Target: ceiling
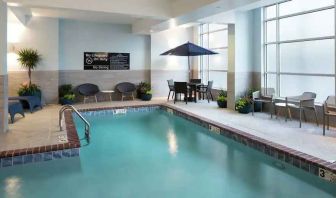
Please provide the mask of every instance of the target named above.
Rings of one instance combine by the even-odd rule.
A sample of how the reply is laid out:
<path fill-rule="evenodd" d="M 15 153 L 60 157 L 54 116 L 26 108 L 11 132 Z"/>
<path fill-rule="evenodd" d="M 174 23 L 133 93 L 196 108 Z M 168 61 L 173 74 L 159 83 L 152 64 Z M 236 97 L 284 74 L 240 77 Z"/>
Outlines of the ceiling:
<path fill-rule="evenodd" d="M 8 5 L 13 12 L 21 21 L 25 21 L 26 16 L 39 16 L 57 18 L 62 18 L 79 20 L 100 22 L 118 24 L 131 24 L 134 33 L 143 33 L 147 34 L 153 31 L 162 31 L 177 26 L 182 26 L 187 24 L 205 22 L 211 22 L 230 23 L 234 22 L 234 15 L 235 11 L 244 8 L 251 9 L 283 0 L 93 0 L 40 0 L 2 0 L 8 3 Z"/>

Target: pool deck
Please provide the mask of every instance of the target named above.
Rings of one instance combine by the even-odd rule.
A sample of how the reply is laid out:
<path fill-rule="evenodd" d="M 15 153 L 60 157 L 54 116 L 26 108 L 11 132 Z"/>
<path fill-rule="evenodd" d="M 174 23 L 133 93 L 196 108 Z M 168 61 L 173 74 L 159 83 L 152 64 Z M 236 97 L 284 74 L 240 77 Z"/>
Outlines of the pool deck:
<path fill-rule="evenodd" d="M 302 152 L 319 158 L 328 161 L 333 162 L 336 158 L 336 131 L 327 131 L 326 136 L 322 136 L 322 128 L 312 123 L 304 123 L 300 129 L 298 121 L 291 121 L 285 122 L 284 118 L 275 119 L 271 119 L 269 114 L 263 113 L 256 113 L 254 117 L 250 114 L 245 115 L 226 109 L 219 109 L 215 102 L 208 103 L 205 101 L 200 101 L 197 103 L 188 103 L 188 106 L 181 102 L 174 104 L 170 101 L 168 104 L 165 100 L 153 100 L 148 102 L 138 101 L 126 101 L 122 102 L 118 101 L 84 104 L 80 104 L 74 105 L 79 109 L 126 106 L 157 104 L 166 104 L 175 108 L 184 110 L 197 115 L 201 118 L 209 119 L 251 134 L 256 136 Z M 66 131 L 60 131 L 58 125 L 58 115 L 59 105 L 48 105 L 42 110 L 38 110 L 32 114 L 26 113 L 26 118 L 21 118 L 17 116 L 14 124 L 9 124 L 9 131 L 0 135 L 0 151 L 26 148 L 39 146 L 43 146 L 60 143 L 66 135 Z"/>

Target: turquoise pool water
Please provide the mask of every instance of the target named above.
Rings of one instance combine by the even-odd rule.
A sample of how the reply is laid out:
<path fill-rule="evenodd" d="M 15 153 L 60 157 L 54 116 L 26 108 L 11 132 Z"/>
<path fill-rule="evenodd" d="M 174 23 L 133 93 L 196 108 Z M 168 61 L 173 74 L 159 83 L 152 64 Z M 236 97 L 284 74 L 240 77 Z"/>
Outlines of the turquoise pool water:
<path fill-rule="evenodd" d="M 86 116 L 92 126 L 92 137 L 90 145 L 82 147 L 80 158 L 72 158 L 18 166 L 0 169 L 0 179 L 1 185 L 0 198 L 16 197 L 33 198 L 50 198 L 69 197 L 74 198 L 109 197 L 183 197 L 245 197 L 249 198 L 258 197 L 308 197 L 319 198 L 336 197 L 336 186 L 296 168 L 285 165 L 285 169 L 279 168 L 282 166 L 275 165 L 274 160 L 260 153 L 228 140 L 182 118 L 177 117 L 160 110 L 152 112 L 140 113 L 129 113 L 125 116 Z M 76 119 L 78 131 L 82 133 L 83 125 Z"/>

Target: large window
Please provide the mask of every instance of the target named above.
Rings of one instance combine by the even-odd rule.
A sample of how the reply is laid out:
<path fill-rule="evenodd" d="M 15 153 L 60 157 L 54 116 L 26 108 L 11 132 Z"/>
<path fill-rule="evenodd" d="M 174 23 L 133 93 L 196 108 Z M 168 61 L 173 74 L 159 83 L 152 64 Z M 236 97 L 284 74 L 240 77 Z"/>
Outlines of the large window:
<path fill-rule="evenodd" d="M 270 6 L 264 8 L 264 56 L 263 79 L 264 87 L 274 88 L 279 96 L 285 96 L 298 95 L 305 91 L 309 91 L 317 93 L 317 101 L 322 102 L 329 95 L 335 95 L 336 74 L 335 71 L 335 0 L 292 0 Z"/>
<path fill-rule="evenodd" d="M 203 82 L 207 83 L 208 79 L 214 81 L 214 88 L 223 89 L 227 89 L 227 79 L 228 57 L 228 32 L 227 25 L 221 24 L 202 24 L 199 28 L 199 40 L 202 47 L 210 49 L 218 53 L 219 54 L 206 56 L 201 56 L 199 60 L 199 75 Z"/>

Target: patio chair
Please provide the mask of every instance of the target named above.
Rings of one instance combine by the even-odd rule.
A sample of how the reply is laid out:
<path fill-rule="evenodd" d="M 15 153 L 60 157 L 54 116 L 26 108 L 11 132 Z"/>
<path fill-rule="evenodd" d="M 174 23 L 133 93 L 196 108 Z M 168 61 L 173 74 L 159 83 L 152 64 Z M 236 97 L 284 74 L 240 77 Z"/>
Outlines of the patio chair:
<path fill-rule="evenodd" d="M 121 95 L 121 100 L 123 101 L 125 97 L 132 97 L 133 101 L 134 99 L 134 91 L 136 90 L 136 86 L 132 83 L 128 82 L 124 82 L 120 83 L 116 85 L 116 89 L 120 92 L 122 96 Z"/>
<path fill-rule="evenodd" d="M 79 94 L 83 96 L 84 97 L 83 102 L 83 103 L 87 102 L 85 101 L 91 97 L 95 97 L 96 104 L 98 102 L 97 97 L 97 95 L 100 91 L 98 86 L 94 84 L 88 83 L 84 83 L 86 84 L 82 84 L 78 86 L 78 90 Z"/>
<path fill-rule="evenodd" d="M 42 105 L 40 98 L 37 96 L 15 96 L 13 97 L 8 97 L 8 100 L 11 101 L 20 101 L 20 102 L 24 108 L 25 107 L 29 108 L 30 112 L 33 113 L 34 109 L 39 107 L 40 108 L 42 109 L 43 108 Z"/>
<path fill-rule="evenodd" d="M 200 85 L 198 90 L 197 91 L 201 96 L 202 94 L 203 101 L 204 99 L 204 93 L 206 96 L 209 103 L 210 101 L 210 96 L 212 101 L 214 100 L 213 97 L 212 93 L 211 92 L 213 84 L 213 81 L 208 81 L 208 85 Z"/>
<path fill-rule="evenodd" d="M 167 101 L 169 101 L 169 98 L 172 91 L 172 94 L 173 92 L 172 97 L 173 100 L 175 91 L 174 87 L 174 83 L 173 79 L 169 79 L 171 80 L 167 80 L 169 89 L 169 93 L 168 96 Z"/>
<path fill-rule="evenodd" d="M 24 111 L 22 105 L 19 101 L 15 101 L 13 100 L 8 102 L 8 113 L 10 114 L 11 122 L 12 123 L 14 123 L 14 119 L 16 114 L 21 114 L 24 118 L 25 116 Z"/>
<path fill-rule="evenodd" d="M 305 92 L 301 95 L 297 96 L 286 97 L 285 99 L 285 103 L 274 103 L 274 108 L 277 115 L 277 111 L 276 107 L 284 107 L 287 109 L 286 122 L 288 116 L 291 120 L 291 113 L 290 109 L 294 108 L 299 110 L 299 113 L 300 129 L 302 125 L 302 112 L 305 120 L 307 122 L 305 110 L 312 110 L 314 113 L 315 119 L 317 126 L 319 125 L 318 122 L 317 114 L 315 106 L 316 93 L 310 92 Z"/>
<path fill-rule="evenodd" d="M 174 82 L 174 88 L 175 92 L 174 103 L 174 105 L 177 100 L 177 95 L 179 95 L 181 99 L 182 98 L 181 95 L 182 94 L 184 95 L 184 99 L 187 105 L 188 99 L 188 91 L 187 82 Z"/>
<path fill-rule="evenodd" d="M 329 117 L 336 117 L 336 96 L 328 96 L 324 103 L 323 108 L 323 135 L 325 135 L 325 125 L 327 124 L 327 128 L 329 131 Z M 327 120 L 327 123 L 326 122 Z"/>
<path fill-rule="evenodd" d="M 261 113 L 262 111 L 262 107 L 264 103 L 269 104 L 271 104 L 273 103 L 273 97 L 275 93 L 275 89 L 273 88 L 263 88 L 262 91 L 256 91 L 252 93 L 252 115 L 254 115 L 255 109 L 255 102 L 260 102 L 262 103 L 261 108 Z M 270 109 L 271 117 L 271 118 L 273 117 L 273 113 L 274 109 Z M 270 108 L 274 108 L 272 104 Z"/>

